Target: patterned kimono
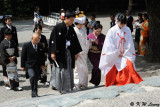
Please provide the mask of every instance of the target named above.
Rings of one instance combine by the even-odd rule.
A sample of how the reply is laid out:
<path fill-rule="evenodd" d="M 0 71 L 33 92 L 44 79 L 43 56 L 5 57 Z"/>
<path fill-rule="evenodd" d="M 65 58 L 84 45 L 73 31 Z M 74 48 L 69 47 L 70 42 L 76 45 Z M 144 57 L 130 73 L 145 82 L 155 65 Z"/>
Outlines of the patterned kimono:
<path fill-rule="evenodd" d="M 149 35 L 149 31 L 148 20 L 147 20 L 143 22 L 142 27 L 140 40 L 139 47 L 140 55 L 145 55 L 146 54 L 147 42 Z"/>

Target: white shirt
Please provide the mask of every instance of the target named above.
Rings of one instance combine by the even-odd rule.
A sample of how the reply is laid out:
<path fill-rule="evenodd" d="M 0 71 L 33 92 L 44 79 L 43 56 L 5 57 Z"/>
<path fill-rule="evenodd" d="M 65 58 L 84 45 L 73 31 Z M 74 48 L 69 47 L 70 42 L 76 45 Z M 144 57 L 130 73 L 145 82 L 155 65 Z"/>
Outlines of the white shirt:
<path fill-rule="evenodd" d="M 12 30 L 12 26 L 10 26 L 6 24 L 7 27 Z"/>
<path fill-rule="evenodd" d="M 34 49 L 37 51 L 37 45 L 35 45 L 32 43 Z"/>
<path fill-rule="evenodd" d="M 93 28 L 96 23 L 96 20 L 92 20 L 94 21 L 90 21 L 88 24 L 89 26 L 90 24 Z M 89 29 L 89 34 L 93 32 L 93 29 Z"/>

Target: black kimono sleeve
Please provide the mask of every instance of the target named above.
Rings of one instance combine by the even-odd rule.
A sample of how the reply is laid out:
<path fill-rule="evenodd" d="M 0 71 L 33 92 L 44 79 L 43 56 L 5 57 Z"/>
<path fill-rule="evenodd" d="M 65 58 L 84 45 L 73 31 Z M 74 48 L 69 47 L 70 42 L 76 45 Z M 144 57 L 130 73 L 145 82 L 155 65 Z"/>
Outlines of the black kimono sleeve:
<path fill-rule="evenodd" d="M 47 40 L 45 36 L 43 36 L 43 40 L 45 45 L 44 49 L 45 53 L 48 53 L 48 45 Z"/>
<path fill-rule="evenodd" d="M 57 29 L 56 31 L 57 27 L 55 26 L 50 36 L 49 46 L 50 52 L 50 53 L 54 53 L 52 52 L 56 53 L 56 38 L 57 34 L 56 36 L 57 32 L 56 33 Z"/>
<path fill-rule="evenodd" d="M 82 50 L 81 46 L 77 37 L 77 35 L 74 30 L 73 28 L 74 38 L 73 37 L 74 41 L 73 39 L 74 43 L 73 45 L 74 53 L 75 55 L 82 51 Z"/>
<path fill-rule="evenodd" d="M 25 64 L 27 57 L 27 44 L 24 44 L 22 49 L 21 56 L 21 67 L 24 68 L 25 68 Z"/>
<path fill-rule="evenodd" d="M 40 48 L 39 55 L 40 66 L 45 66 L 45 48 L 44 48 L 42 43 L 40 43 L 38 44 Z M 41 51 L 41 49 L 42 49 L 42 50 Z"/>
<path fill-rule="evenodd" d="M 5 65 L 10 63 L 9 57 L 10 57 L 6 51 L 6 48 L 4 43 L 2 42 L 0 46 L 1 56 L 2 54 L 2 60 L 4 61 L 2 61 L 4 64 Z"/>
<path fill-rule="evenodd" d="M 13 35 L 12 36 L 15 43 L 17 47 L 19 46 L 18 42 L 17 31 L 15 26 L 14 29 L 15 34 Z M 13 36 L 14 36 L 14 37 L 13 38 Z"/>
<path fill-rule="evenodd" d="M 4 29 L 2 27 L 0 30 L 0 44 L 4 39 Z"/>

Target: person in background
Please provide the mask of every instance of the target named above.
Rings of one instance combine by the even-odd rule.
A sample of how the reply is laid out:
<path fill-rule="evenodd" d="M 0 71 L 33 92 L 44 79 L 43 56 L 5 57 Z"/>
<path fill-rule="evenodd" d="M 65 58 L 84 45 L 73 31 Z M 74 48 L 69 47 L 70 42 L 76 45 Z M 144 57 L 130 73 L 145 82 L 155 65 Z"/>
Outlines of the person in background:
<path fill-rule="evenodd" d="M 85 25 L 85 27 L 87 35 L 89 34 L 89 28 L 87 26 L 89 22 L 87 17 L 84 25 Z"/>
<path fill-rule="evenodd" d="M 89 28 L 89 34 L 93 32 L 93 28 L 96 23 L 96 19 L 95 21 L 96 15 L 94 14 L 92 14 L 90 18 L 92 20 L 88 23 L 87 27 Z"/>
<path fill-rule="evenodd" d="M 41 44 L 42 42 L 45 54 L 45 61 L 47 61 L 48 47 L 48 45 L 47 41 L 46 36 L 42 34 L 42 26 L 38 24 L 35 26 L 35 32 L 39 35 L 40 41 Z M 49 84 L 49 82 L 47 82 L 47 75 L 44 75 L 42 76 L 43 71 L 41 69 L 40 71 L 40 75 L 41 73 L 40 80 L 41 80 L 40 83 L 44 83 L 43 84 L 48 86 Z"/>
<path fill-rule="evenodd" d="M 101 53 L 101 52 L 103 45 L 105 37 L 105 35 L 100 32 L 102 32 L 102 28 L 103 28 L 101 24 L 97 23 L 96 23 L 93 28 L 93 32 L 87 36 L 87 37 L 90 42 L 90 47 L 88 55 L 90 61 L 93 66 L 91 80 L 89 82 L 95 85 L 96 88 L 100 83 L 101 79 L 101 70 L 99 68 L 99 64 Z"/>
<path fill-rule="evenodd" d="M 147 47 L 149 35 L 149 28 L 148 19 L 148 15 L 145 13 L 143 16 L 143 18 L 144 22 L 142 23 L 141 32 L 140 40 L 139 47 L 139 51 L 140 55 L 138 56 L 142 56 L 146 55 L 147 51 Z"/>
<path fill-rule="evenodd" d="M 60 11 L 60 17 L 61 21 L 63 21 L 65 17 L 65 10 L 62 8 Z"/>
<path fill-rule="evenodd" d="M 143 21 L 142 14 L 140 12 L 138 15 L 138 20 L 136 20 L 134 24 L 136 29 L 135 36 L 135 42 L 138 48 L 137 49 L 137 54 L 139 54 L 139 45 L 141 32 L 140 32 L 142 25 Z"/>
<path fill-rule="evenodd" d="M 37 6 L 36 5 L 34 12 L 34 21 L 33 32 L 35 32 L 35 26 L 36 24 L 40 24 L 42 27 L 43 22 L 42 17 L 40 15 L 40 8 Z"/>
<path fill-rule="evenodd" d="M 111 15 L 110 18 L 111 22 L 110 23 L 110 28 L 114 26 L 115 24 L 115 15 Z"/>
<path fill-rule="evenodd" d="M 12 40 L 14 41 L 18 49 L 19 44 L 18 44 L 17 30 L 16 30 L 16 27 L 12 25 L 12 18 L 8 16 L 5 17 L 5 23 L 7 24 L 3 27 L 0 29 L 0 44 L 4 39 L 5 36 L 4 34 L 5 29 L 10 29 L 12 34 L 11 34 L 12 35 Z M 19 49 L 18 50 L 19 50 Z"/>
<path fill-rule="evenodd" d="M 131 15 L 131 11 L 127 10 L 126 11 L 126 16 L 128 17 L 127 20 L 127 25 L 130 29 L 132 33 L 133 31 L 133 20 L 134 20 L 132 16 Z"/>

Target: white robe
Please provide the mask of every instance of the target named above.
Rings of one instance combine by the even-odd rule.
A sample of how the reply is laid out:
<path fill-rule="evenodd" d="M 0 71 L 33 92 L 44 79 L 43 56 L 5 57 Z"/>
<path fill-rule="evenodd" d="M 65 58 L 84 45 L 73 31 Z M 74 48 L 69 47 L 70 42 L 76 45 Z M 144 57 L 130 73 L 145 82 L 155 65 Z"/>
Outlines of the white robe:
<path fill-rule="evenodd" d="M 118 25 L 116 25 L 110 29 L 109 30 L 105 39 L 100 60 L 99 68 L 100 68 L 103 75 L 106 76 L 107 74 L 111 69 L 114 65 L 115 65 L 118 71 L 120 71 L 124 69 L 127 65 L 126 63 L 128 58 L 133 64 L 134 66 L 135 56 L 135 50 L 133 42 L 132 35 L 130 29 L 126 26 L 120 29 Z M 124 52 L 123 57 L 119 57 L 120 53 L 120 47 L 122 52 L 124 46 Z M 126 32 L 124 39 L 122 41 L 122 47 L 121 44 L 121 39 L 124 35 L 124 32 Z M 119 33 L 119 37 L 118 35 Z M 135 69 L 135 66 L 134 67 Z"/>
<path fill-rule="evenodd" d="M 74 27 L 74 29 L 77 35 L 79 41 L 82 48 L 82 52 L 80 52 L 78 58 L 75 63 L 74 76 L 74 83 L 79 85 L 86 86 L 88 85 L 88 69 L 87 62 L 87 58 L 89 47 L 89 43 L 87 39 L 87 35 L 85 30 L 84 28 L 80 29 L 79 29 L 76 27 Z"/>

